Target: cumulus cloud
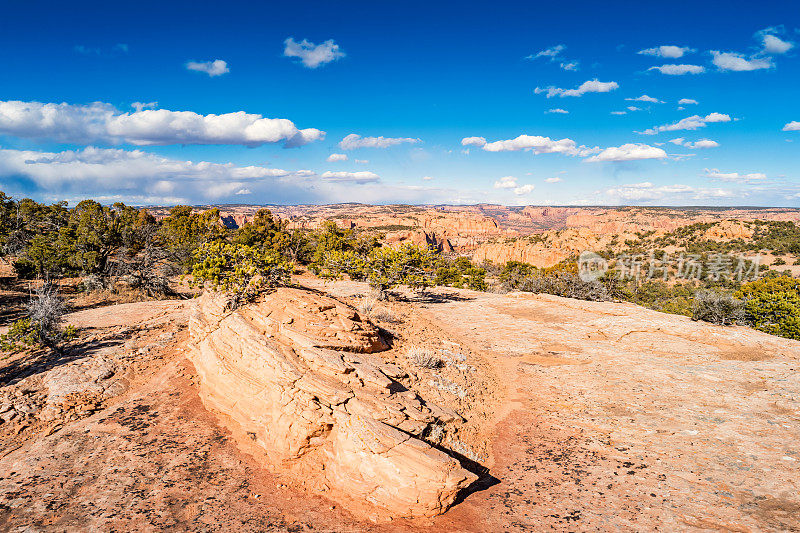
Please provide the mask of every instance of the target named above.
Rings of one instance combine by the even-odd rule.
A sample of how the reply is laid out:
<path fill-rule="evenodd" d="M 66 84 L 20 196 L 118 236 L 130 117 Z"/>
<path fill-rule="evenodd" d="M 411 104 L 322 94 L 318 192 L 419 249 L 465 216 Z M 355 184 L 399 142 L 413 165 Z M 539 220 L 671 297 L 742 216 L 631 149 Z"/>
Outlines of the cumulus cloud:
<path fill-rule="evenodd" d="M 517 178 L 513 176 L 505 176 L 494 182 L 494 189 L 512 189 L 517 187 Z"/>
<path fill-rule="evenodd" d="M 663 74 L 669 75 L 699 74 L 705 72 L 705 68 L 699 65 L 685 64 L 664 64 L 666 65 L 650 67 L 648 70 L 657 70 Z"/>
<path fill-rule="evenodd" d="M 711 51 L 713 64 L 721 71 L 750 71 L 773 68 L 774 64 L 771 58 L 767 57 L 752 56 L 748 59 L 742 54 L 730 52 Z"/>
<path fill-rule="evenodd" d="M 22 179 L 29 183 L 35 189 L 51 192 L 75 191 L 89 194 L 93 197 L 105 194 L 122 194 L 152 197 L 168 194 L 183 194 L 187 191 L 211 199 L 235 193 L 254 181 L 289 179 L 302 179 L 314 176 L 313 172 L 303 170 L 293 172 L 275 168 L 176 160 L 138 150 L 105 149 L 89 147 L 77 151 L 46 152 L 0 149 L 0 177 Z M 186 182 L 194 184 L 187 188 Z"/>
<path fill-rule="evenodd" d="M 155 109 L 158 105 L 158 101 L 152 102 L 133 102 L 130 106 L 138 112 L 144 109 Z"/>
<path fill-rule="evenodd" d="M 766 53 L 773 54 L 783 54 L 794 48 L 794 43 L 782 40 L 781 38 L 771 34 L 765 34 L 763 37 L 763 48 Z"/>
<path fill-rule="evenodd" d="M 668 141 L 674 144 L 692 149 L 705 149 L 719 147 L 720 145 L 715 141 L 707 139 L 702 139 L 695 142 L 685 141 L 685 139 L 681 137 Z"/>
<path fill-rule="evenodd" d="M 792 121 L 788 123 L 782 128 L 782 131 L 800 131 L 800 121 Z"/>
<path fill-rule="evenodd" d="M 345 53 L 341 51 L 339 45 L 332 40 L 328 40 L 318 45 L 305 39 L 300 42 L 296 42 L 291 36 L 284 41 L 285 47 L 283 56 L 299 58 L 302 64 L 308 68 L 317 68 L 323 65 L 339 59 L 345 57 Z"/>
<path fill-rule="evenodd" d="M 464 146 L 476 146 L 481 147 L 487 144 L 487 140 L 483 137 L 478 137 L 472 136 L 474 137 L 467 137 L 462 139 L 461 144 Z"/>
<path fill-rule="evenodd" d="M 680 105 L 698 105 L 699 103 L 697 100 L 685 98 L 683 98 L 678 101 L 679 106 Z"/>
<path fill-rule="evenodd" d="M 547 114 L 567 114 L 570 112 L 569 111 L 559 108 L 554 108 L 546 111 L 544 112 Z"/>
<path fill-rule="evenodd" d="M 695 130 L 706 126 L 707 123 L 724 122 L 730 122 L 732 118 L 728 115 L 714 112 L 709 114 L 704 117 L 695 115 L 682 119 L 676 123 L 654 127 L 638 133 L 648 135 L 654 135 L 666 131 Z"/>
<path fill-rule="evenodd" d="M 733 196 L 733 192 L 722 189 L 697 188 L 683 184 L 677 184 L 657 186 L 650 182 L 641 182 L 609 188 L 603 191 L 607 196 L 619 201 L 632 202 L 655 201 L 677 197 L 682 197 L 681 201 L 692 200 L 700 200 L 712 198 L 727 198 Z"/>
<path fill-rule="evenodd" d="M 321 176 L 322 179 L 328 181 L 354 183 L 361 184 L 375 182 L 379 181 L 379 176 L 373 172 L 367 171 L 350 172 L 342 171 L 326 171 Z"/>
<path fill-rule="evenodd" d="M 643 144 L 628 143 L 617 147 L 610 147 L 606 148 L 596 155 L 586 159 L 587 162 L 615 162 L 639 160 L 650 159 L 662 159 L 667 157 L 666 152 L 660 148 Z"/>
<path fill-rule="evenodd" d="M 625 98 L 626 101 L 635 101 L 651 103 L 664 103 L 663 101 L 656 99 L 658 98 L 651 97 L 645 94 L 635 98 Z"/>
<path fill-rule="evenodd" d="M 549 177 L 551 178 L 546 178 L 544 181 L 547 183 L 557 183 L 562 181 L 563 180 L 559 177 Z"/>
<path fill-rule="evenodd" d="M 344 150 L 351 150 L 361 148 L 386 148 L 404 143 L 416 143 L 421 142 L 420 139 L 410 138 L 395 138 L 379 136 L 380 137 L 362 137 L 356 134 L 349 134 L 340 141 L 339 147 Z"/>
<path fill-rule="evenodd" d="M 559 67 L 567 71 L 575 71 L 579 70 L 579 61 L 576 60 L 572 61 L 560 62 Z"/>
<path fill-rule="evenodd" d="M 592 80 L 588 80 L 575 89 L 564 89 L 552 86 L 544 88 L 536 87 L 534 91 L 537 94 L 546 93 L 546 97 L 549 98 L 556 96 L 563 97 L 571 96 L 572 97 L 580 97 L 587 93 L 604 93 L 616 90 L 620 85 L 616 82 L 601 82 L 596 79 Z"/>
<path fill-rule="evenodd" d="M 632 111 L 637 111 L 642 110 L 638 107 L 634 106 L 629 106 L 628 105 L 627 110 Z"/>
<path fill-rule="evenodd" d="M 335 162 L 346 161 L 349 157 L 345 154 L 341 154 L 333 153 L 328 156 L 327 161 L 330 162 Z"/>
<path fill-rule="evenodd" d="M 785 34 L 785 28 L 782 26 L 777 26 L 775 27 L 769 27 L 755 33 L 756 38 L 760 39 L 762 46 L 762 53 L 773 55 L 780 55 L 784 54 L 796 46 L 792 41 L 785 40 L 776 34 Z"/>
<path fill-rule="evenodd" d="M 299 146 L 324 138 L 325 132 L 312 128 L 299 130 L 290 120 L 265 118 L 261 115 L 242 112 L 202 115 L 187 111 L 171 111 L 163 109 L 144 109 L 131 113 L 122 113 L 110 104 L 98 102 L 86 105 L 61 104 L 14 101 L 0 101 L 0 133 L 24 138 L 47 139 L 63 142 L 82 144 L 98 142 L 106 144 L 160 145 L 181 144 L 225 144 L 251 146 L 282 142 L 287 147 Z"/>
<path fill-rule="evenodd" d="M 211 77 L 219 76 L 230 72 L 226 62 L 219 59 L 211 61 L 203 62 L 190 61 L 186 63 L 186 69 L 194 71 L 203 72 L 207 74 Z"/>
<path fill-rule="evenodd" d="M 528 194 L 534 190 L 535 186 L 531 184 L 520 185 L 517 183 L 518 179 L 513 176 L 505 176 L 494 182 L 494 188 L 496 189 L 513 190 L 514 194 L 520 196 Z"/>
<path fill-rule="evenodd" d="M 665 58 L 676 59 L 682 57 L 684 54 L 694 52 L 695 50 L 691 48 L 672 45 L 663 45 L 656 47 L 642 50 L 638 52 L 638 54 L 647 55 Z"/>
<path fill-rule="evenodd" d="M 599 151 L 598 149 L 588 148 L 584 146 L 578 146 L 576 142 L 567 138 L 559 140 L 554 140 L 548 137 L 540 136 L 532 136 L 523 134 L 513 139 L 503 140 L 486 143 L 484 138 L 469 138 L 462 140 L 462 145 L 466 139 L 483 139 L 485 144 L 476 144 L 481 141 L 475 141 L 475 145 L 481 145 L 483 150 L 491 152 L 516 151 L 523 150 L 530 151 L 535 154 L 554 153 L 559 153 L 574 156 L 585 156 Z"/>
<path fill-rule="evenodd" d="M 705 176 L 708 178 L 720 181 L 731 182 L 755 182 L 767 179 L 766 173 L 752 173 L 742 174 L 737 172 L 725 173 L 716 168 L 712 169 L 705 168 Z"/>

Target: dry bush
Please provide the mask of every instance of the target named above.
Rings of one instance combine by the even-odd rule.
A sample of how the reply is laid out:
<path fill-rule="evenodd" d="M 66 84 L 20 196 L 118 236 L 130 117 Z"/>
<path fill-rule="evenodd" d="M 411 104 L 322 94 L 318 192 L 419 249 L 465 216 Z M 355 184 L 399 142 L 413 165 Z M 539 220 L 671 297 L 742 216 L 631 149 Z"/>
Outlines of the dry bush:
<path fill-rule="evenodd" d="M 700 320 L 720 325 L 731 325 L 737 323 L 743 323 L 745 320 L 745 312 L 744 301 L 727 294 L 723 294 L 710 291 L 698 291 L 695 295 L 692 316 L 692 320 Z"/>
<path fill-rule="evenodd" d="M 365 317 L 371 318 L 377 299 L 374 295 L 368 295 L 361 298 L 357 304 L 357 309 L 360 314 Z"/>
<path fill-rule="evenodd" d="M 416 366 L 421 368 L 434 369 L 441 368 L 443 365 L 443 360 L 433 353 L 426 349 L 418 346 L 411 346 L 406 351 L 406 357 Z"/>

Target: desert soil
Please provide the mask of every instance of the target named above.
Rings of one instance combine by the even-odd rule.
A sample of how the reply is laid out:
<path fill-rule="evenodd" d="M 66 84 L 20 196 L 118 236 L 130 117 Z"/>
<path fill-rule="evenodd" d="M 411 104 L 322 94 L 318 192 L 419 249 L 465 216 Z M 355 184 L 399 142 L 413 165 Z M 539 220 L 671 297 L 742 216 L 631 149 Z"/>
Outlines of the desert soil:
<path fill-rule="evenodd" d="M 337 504 L 295 488 L 292 480 L 259 466 L 203 408 L 193 383 L 197 376 L 185 356 L 187 301 L 132 303 L 79 311 L 69 321 L 83 328 L 83 336 L 66 357 L 49 354 L 0 361 L 0 439 L 0 530 L 17 531 L 237 530 L 242 531 L 413 531 L 672 530 L 787 531 L 800 529 L 800 344 L 740 327 L 716 327 L 626 304 L 582 302 L 545 295 L 517 294 L 502 295 L 447 289 L 428 297 L 381 303 L 384 314 L 375 320 L 393 337 L 393 353 L 412 343 L 437 351 L 454 363 L 424 379 L 468 419 L 463 454 L 472 454 L 489 471 L 482 485 L 445 514 L 432 519 L 373 522 L 350 514 Z M 359 283 L 302 281 L 355 305 L 368 289 Z"/>

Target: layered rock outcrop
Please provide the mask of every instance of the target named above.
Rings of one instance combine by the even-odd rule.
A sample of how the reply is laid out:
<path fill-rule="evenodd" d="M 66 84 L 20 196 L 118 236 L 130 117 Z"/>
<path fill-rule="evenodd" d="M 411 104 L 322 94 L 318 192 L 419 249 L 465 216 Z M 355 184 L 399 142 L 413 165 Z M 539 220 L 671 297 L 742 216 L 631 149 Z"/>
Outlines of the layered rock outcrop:
<path fill-rule="evenodd" d="M 376 353 L 387 348 L 377 329 L 362 319 L 353 309 L 331 298 L 300 289 L 283 288 L 244 308 L 226 313 L 223 298 L 207 294 L 198 300 L 190 320 L 190 355 L 200 377 L 200 395 L 207 408 L 221 414 L 222 423 L 230 425 L 235 435 L 248 435 L 265 454 L 270 467 L 285 470 L 303 478 L 304 483 L 330 490 L 329 496 L 356 510 L 365 503 L 390 516 L 432 516 L 447 510 L 460 490 L 473 482 L 477 477 L 462 467 L 456 459 L 418 438 L 430 425 L 455 422 L 459 415 L 425 401 L 395 380 L 405 374 L 398 366 L 386 362 Z"/>

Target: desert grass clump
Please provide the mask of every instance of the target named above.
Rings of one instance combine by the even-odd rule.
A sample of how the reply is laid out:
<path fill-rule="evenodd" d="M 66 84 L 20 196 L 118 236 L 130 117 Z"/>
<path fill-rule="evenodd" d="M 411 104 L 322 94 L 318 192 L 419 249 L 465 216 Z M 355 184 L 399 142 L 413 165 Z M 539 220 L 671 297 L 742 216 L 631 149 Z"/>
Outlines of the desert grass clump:
<path fill-rule="evenodd" d="M 694 297 L 694 301 L 692 315 L 692 320 L 700 320 L 719 325 L 730 325 L 738 323 L 743 323 L 745 320 L 745 305 L 744 301 L 727 294 L 710 291 L 698 291 Z"/>
<path fill-rule="evenodd" d="M 378 299 L 374 294 L 370 294 L 361 298 L 357 303 L 356 307 L 360 315 L 365 317 L 372 318 L 373 313 Z"/>
<path fill-rule="evenodd" d="M 417 346 L 410 346 L 406 352 L 406 357 L 417 367 L 429 369 L 437 369 L 443 367 L 443 360 L 430 351 L 424 348 Z"/>

